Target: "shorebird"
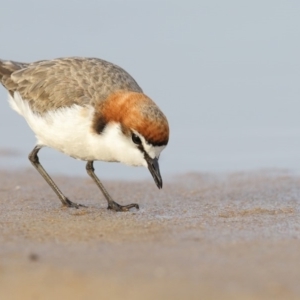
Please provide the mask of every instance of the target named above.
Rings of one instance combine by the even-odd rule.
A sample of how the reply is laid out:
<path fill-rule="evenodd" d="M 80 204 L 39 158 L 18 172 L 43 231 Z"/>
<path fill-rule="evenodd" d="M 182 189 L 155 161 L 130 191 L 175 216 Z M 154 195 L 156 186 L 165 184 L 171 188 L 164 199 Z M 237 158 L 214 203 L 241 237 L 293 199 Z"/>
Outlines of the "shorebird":
<path fill-rule="evenodd" d="M 121 205 L 114 201 L 95 174 L 93 161 L 121 162 L 133 166 L 143 166 L 148 168 L 158 188 L 162 188 L 162 181 L 158 161 L 161 151 L 168 145 L 169 135 L 169 127 L 167 119 L 157 105 L 147 96 L 143 92 L 137 83 L 125 70 L 114 64 L 97 58 L 90 58 L 70 57 L 26 63 L 0 60 L 0 81 L 9 93 L 9 103 L 16 112 L 23 116 L 32 130 L 35 134 L 37 141 L 36 145 L 29 155 L 29 160 L 53 190 L 61 201 L 64 206 L 79 208 L 83 205 L 72 202 L 64 195 L 40 163 L 38 153 L 42 147 L 50 147 L 66 154 L 74 158 L 86 161 L 86 171 L 100 189 L 108 202 L 108 208 L 117 211 L 127 211 L 132 208 L 139 208 L 138 204 Z"/>

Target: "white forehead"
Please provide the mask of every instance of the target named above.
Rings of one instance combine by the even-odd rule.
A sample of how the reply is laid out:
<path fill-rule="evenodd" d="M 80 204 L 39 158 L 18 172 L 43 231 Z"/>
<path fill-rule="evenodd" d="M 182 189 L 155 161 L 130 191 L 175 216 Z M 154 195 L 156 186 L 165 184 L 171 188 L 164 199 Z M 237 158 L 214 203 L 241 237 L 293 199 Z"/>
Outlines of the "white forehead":
<path fill-rule="evenodd" d="M 138 131 L 133 130 L 134 133 L 139 136 L 142 142 L 144 149 L 148 154 L 151 158 L 158 158 L 161 152 L 166 146 L 154 146 L 148 143 L 142 135 L 137 132 Z"/>
<path fill-rule="evenodd" d="M 147 143 L 148 142 L 143 142 L 144 149 L 148 154 L 151 158 L 156 158 L 154 157 L 158 158 L 161 152 L 165 147 L 166 146 L 153 146 Z"/>

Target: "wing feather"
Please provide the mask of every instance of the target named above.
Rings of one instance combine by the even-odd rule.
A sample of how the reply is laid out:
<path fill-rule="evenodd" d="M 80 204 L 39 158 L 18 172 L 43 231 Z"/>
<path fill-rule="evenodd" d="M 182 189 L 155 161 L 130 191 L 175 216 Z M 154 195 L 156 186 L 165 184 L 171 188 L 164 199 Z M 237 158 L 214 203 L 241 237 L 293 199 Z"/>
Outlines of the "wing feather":
<path fill-rule="evenodd" d="M 11 92 L 18 91 L 23 99 L 28 101 L 33 111 L 41 114 L 47 111 L 63 107 L 68 107 L 75 104 L 83 106 L 90 104 L 92 105 L 107 98 L 109 94 L 119 90 L 138 92 L 143 92 L 136 82 L 126 71 L 119 67 L 106 61 L 94 58 L 62 58 L 49 61 L 41 61 L 28 64 L 0 61 L 0 77 L 3 73 L 1 81 L 4 86 Z M 5 63 L 10 66 L 10 69 L 2 67 Z"/>

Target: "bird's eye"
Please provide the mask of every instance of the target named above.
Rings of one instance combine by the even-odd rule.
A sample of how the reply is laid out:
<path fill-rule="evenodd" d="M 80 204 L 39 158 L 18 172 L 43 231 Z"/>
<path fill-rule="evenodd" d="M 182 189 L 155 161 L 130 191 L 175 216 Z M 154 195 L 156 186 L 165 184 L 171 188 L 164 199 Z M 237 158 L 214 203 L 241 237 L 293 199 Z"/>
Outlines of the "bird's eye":
<path fill-rule="evenodd" d="M 140 137 L 139 138 L 136 134 L 132 133 L 132 140 L 135 144 L 140 145 L 142 143 Z"/>

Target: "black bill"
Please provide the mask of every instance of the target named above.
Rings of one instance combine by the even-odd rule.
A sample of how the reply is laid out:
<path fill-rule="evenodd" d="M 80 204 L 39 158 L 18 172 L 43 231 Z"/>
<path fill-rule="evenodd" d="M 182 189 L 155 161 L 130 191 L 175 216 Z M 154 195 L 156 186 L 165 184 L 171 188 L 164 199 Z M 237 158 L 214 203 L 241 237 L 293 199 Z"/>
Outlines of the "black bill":
<path fill-rule="evenodd" d="M 163 182 L 161 177 L 159 168 L 158 159 L 156 158 L 153 159 L 147 155 L 145 155 L 145 158 L 148 164 L 148 168 L 158 188 L 161 189 L 163 185 Z"/>

